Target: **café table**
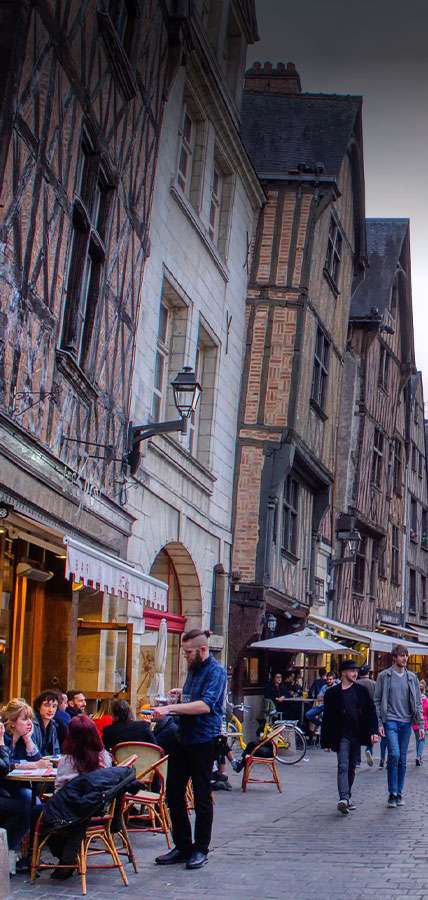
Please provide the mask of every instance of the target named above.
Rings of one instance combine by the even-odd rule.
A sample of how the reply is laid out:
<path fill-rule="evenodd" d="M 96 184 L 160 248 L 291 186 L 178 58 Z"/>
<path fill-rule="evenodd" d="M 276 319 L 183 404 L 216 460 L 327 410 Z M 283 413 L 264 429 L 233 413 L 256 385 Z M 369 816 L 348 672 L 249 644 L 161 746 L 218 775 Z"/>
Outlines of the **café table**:
<path fill-rule="evenodd" d="M 38 790 L 37 785 L 54 784 L 56 776 L 55 770 L 46 768 L 42 769 L 23 769 L 14 770 L 6 776 L 6 779 L 15 783 L 30 783 L 32 791 L 32 802 L 34 806 L 38 795 Z"/>

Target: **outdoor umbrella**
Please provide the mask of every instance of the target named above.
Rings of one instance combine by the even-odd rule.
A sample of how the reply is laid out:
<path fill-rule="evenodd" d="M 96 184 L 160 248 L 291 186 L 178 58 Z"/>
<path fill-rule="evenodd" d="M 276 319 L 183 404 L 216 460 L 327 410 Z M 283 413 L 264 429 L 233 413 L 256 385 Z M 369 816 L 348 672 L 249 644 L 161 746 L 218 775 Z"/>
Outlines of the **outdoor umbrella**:
<path fill-rule="evenodd" d="M 279 651 L 293 653 L 344 653 L 351 654 L 356 652 L 344 645 L 328 639 L 323 638 L 307 627 L 296 633 L 289 634 L 260 641 L 250 644 L 251 648 L 272 651 Z"/>
<path fill-rule="evenodd" d="M 162 618 L 160 623 L 157 642 L 155 650 L 154 661 L 154 676 L 148 692 L 151 700 L 164 696 L 165 690 L 164 678 L 166 666 L 167 654 L 167 622 L 165 618 Z"/>

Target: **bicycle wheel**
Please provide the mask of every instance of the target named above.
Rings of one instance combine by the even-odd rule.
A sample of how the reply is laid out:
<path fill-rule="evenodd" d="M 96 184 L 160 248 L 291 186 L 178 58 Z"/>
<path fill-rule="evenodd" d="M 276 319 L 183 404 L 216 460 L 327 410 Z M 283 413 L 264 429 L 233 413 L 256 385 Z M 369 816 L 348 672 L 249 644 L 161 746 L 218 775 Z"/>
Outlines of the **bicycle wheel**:
<path fill-rule="evenodd" d="M 234 751 L 239 743 L 240 739 L 240 733 L 237 728 L 233 723 L 229 722 L 227 724 L 227 746 L 229 751 Z"/>
<path fill-rule="evenodd" d="M 288 765 L 292 765 L 300 761 L 305 756 L 306 750 L 306 738 L 304 734 L 300 729 L 293 725 L 286 725 L 283 734 L 278 743 L 277 761 L 282 764 Z"/>

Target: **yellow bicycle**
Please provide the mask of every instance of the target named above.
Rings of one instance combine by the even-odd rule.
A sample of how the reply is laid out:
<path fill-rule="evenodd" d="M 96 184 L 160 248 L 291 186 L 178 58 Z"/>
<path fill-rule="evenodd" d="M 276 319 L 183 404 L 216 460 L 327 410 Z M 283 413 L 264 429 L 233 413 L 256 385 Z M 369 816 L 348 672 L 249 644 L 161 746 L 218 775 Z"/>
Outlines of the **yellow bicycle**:
<path fill-rule="evenodd" d="M 277 746 L 277 761 L 285 765 L 292 765 L 297 763 L 305 757 L 307 744 L 305 733 L 292 721 L 283 721 L 281 715 L 268 708 L 266 712 L 267 716 L 263 731 L 262 738 L 268 737 L 281 722 L 285 726 L 282 734 L 276 742 Z M 245 750 L 247 745 L 243 732 L 243 724 L 234 711 L 243 712 L 251 708 L 242 703 L 231 706 L 231 712 L 229 712 L 226 729 L 228 750 L 233 751 L 238 741 L 241 749 Z"/>

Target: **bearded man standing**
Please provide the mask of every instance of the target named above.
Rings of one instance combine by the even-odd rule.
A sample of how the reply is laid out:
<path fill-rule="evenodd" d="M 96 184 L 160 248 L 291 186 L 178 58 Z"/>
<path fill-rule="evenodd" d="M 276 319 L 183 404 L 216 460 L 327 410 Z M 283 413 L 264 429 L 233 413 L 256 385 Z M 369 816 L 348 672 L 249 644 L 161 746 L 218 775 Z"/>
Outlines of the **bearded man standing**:
<path fill-rule="evenodd" d="M 199 869 L 208 862 L 208 854 L 212 828 L 213 812 L 210 780 L 217 749 L 217 738 L 221 731 L 221 722 L 227 678 L 225 669 L 209 654 L 209 632 L 195 629 L 184 633 L 182 640 L 182 650 L 187 662 L 188 674 L 182 689 L 173 690 L 179 702 L 154 708 L 154 717 L 158 720 L 167 715 L 179 716 L 178 742 L 169 757 L 167 784 L 167 799 L 171 818 L 174 849 L 156 858 L 157 865 L 170 865 L 185 863 L 187 869 Z M 186 805 L 186 787 L 190 778 L 192 779 L 195 807 L 195 827 L 193 845 L 191 827 Z"/>

